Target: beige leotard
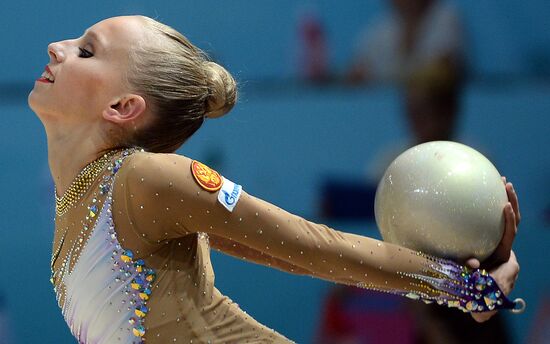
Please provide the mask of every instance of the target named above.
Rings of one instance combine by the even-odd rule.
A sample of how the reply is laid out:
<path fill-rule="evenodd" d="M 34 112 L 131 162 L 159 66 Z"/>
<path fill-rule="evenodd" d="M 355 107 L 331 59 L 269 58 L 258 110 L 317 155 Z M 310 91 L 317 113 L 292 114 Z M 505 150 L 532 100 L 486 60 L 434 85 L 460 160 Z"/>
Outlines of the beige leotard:
<path fill-rule="evenodd" d="M 393 293 L 430 302 L 434 301 L 466 309 L 466 300 L 449 289 L 449 285 L 461 284 L 450 276 L 446 262 L 401 247 L 358 235 L 343 232 L 308 221 L 252 196 L 206 167 L 202 176 L 192 172 L 192 159 L 176 154 L 158 154 L 139 151 L 117 156 L 112 165 L 95 183 L 79 204 L 64 215 L 56 218 L 56 235 L 54 241 L 54 282 L 60 306 L 72 332 L 82 343 L 169 343 L 287 343 L 292 341 L 257 322 L 215 287 L 214 271 L 210 261 L 211 247 L 232 255 L 292 273 L 309 275 L 330 281 Z M 469 304 L 470 309 L 476 310 L 477 304 Z"/>

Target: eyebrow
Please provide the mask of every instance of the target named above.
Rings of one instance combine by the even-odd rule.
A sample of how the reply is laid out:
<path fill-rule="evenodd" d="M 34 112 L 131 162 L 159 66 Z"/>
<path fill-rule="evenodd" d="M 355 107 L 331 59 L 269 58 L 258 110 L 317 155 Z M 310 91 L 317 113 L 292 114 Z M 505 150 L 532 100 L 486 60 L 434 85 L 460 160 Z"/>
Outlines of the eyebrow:
<path fill-rule="evenodd" d="M 98 35 L 95 31 L 91 31 L 87 30 L 83 33 L 88 36 L 93 40 L 98 43 L 99 43 L 99 45 L 104 47 L 105 45 L 100 35 Z"/>

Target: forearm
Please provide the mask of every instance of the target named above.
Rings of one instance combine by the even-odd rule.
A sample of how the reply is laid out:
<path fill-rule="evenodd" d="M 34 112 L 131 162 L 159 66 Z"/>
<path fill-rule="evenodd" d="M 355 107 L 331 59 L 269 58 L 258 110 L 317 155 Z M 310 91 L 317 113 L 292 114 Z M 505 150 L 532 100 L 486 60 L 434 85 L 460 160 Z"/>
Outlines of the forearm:
<path fill-rule="evenodd" d="M 242 254 L 241 249 L 249 250 L 247 254 L 261 264 L 272 263 L 272 258 L 277 260 L 276 266 L 281 267 L 285 270 L 297 267 L 307 274 L 330 281 L 344 284 L 366 286 L 381 290 L 408 290 L 410 279 L 401 273 L 420 273 L 430 261 L 412 251 L 365 237 L 335 230 L 323 225 L 310 222 L 247 194 L 243 194 L 238 206 L 233 214 L 227 212 L 211 213 L 207 219 L 188 221 L 187 230 L 194 231 L 206 227 L 209 234 L 231 240 L 240 248 L 234 254 Z M 227 251 L 234 250 L 238 247 L 225 245 Z"/>

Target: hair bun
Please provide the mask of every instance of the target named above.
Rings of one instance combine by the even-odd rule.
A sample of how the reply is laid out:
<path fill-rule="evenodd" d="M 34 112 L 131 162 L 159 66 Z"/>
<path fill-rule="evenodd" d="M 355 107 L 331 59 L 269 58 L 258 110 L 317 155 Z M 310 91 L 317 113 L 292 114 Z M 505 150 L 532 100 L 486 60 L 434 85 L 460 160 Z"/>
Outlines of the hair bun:
<path fill-rule="evenodd" d="M 209 118 L 216 118 L 224 115 L 231 110 L 235 103 L 237 98 L 237 92 L 236 83 L 234 79 L 226 69 L 214 62 L 207 61 L 204 65 L 204 68 L 207 78 L 209 94 L 206 100 L 206 109 L 205 116 Z"/>

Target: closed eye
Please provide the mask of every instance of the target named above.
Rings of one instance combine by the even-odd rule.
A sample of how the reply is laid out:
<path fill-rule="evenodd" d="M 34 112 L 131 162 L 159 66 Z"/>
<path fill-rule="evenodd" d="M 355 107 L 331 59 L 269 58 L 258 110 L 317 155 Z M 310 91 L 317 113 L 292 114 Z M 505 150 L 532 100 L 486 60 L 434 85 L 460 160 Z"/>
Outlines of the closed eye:
<path fill-rule="evenodd" d="M 87 49 L 81 48 L 79 46 L 79 52 L 80 50 L 79 57 L 84 58 L 88 58 L 93 56 L 93 54 L 89 51 Z"/>

